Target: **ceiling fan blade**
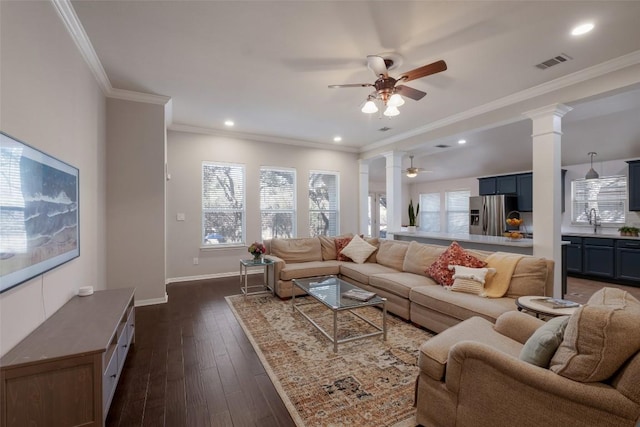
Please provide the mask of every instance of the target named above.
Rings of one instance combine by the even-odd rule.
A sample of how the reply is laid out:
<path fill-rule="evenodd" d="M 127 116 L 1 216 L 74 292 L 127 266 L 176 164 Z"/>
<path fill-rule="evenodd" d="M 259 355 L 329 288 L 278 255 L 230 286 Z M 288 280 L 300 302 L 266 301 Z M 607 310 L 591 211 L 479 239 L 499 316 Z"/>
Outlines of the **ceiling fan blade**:
<path fill-rule="evenodd" d="M 403 96 L 407 97 L 416 101 L 422 99 L 426 94 L 426 92 L 421 91 L 404 85 L 400 85 L 395 88 L 396 92 Z"/>
<path fill-rule="evenodd" d="M 407 72 L 402 75 L 398 80 L 399 81 L 407 82 L 413 80 L 424 77 L 429 75 L 438 73 L 446 70 L 447 68 L 445 61 L 440 60 L 430 64 L 426 65 Z"/>
<path fill-rule="evenodd" d="M 382 57 L 374 55 L 368 55 L 367 60 L 368 68 L 373 71 L 376 77 L 380 77 L 381 74 L 384 78 L 388 77 L 388 70 L 384 60 Z"/>
<path fill-rule="evenodd" d="M 350 84 L 332 85 L 328 85 L 329 88 L 336 88 L 355 87 L 368 87 L 373 86 L 373 84 L 367 83 L 360 83 L 358 84 Z"/>

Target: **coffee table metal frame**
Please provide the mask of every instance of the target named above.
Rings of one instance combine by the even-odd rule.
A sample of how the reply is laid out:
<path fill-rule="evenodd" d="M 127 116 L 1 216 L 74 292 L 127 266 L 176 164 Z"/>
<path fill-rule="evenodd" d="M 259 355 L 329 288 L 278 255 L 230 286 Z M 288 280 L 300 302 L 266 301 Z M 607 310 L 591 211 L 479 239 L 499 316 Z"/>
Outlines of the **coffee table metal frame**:
<path fill-rule="evenodd" d="M 385 342 L 387 338 L 387 320 L 386 299 L 377 295 L 368 301 L 361 301 L 342 297 L 342 293 L 352 289 L 362 290 L 354 285 L 342 280 L 334 275 L 300 279 L 294 279 L 293 284 L 332 311 L 333 317 L 333 335 L 331 335 L 299 307 L 313 303 L 296 304 L 295 289 L 291 299 L 292 311 L 297 311 L 305 318 L 333 344 L 333 351 L 337 352 L 339 344 L 361 339 L 382 335 Z M 342 311 L 348 311 L 374 328 L 374 332 L 363 334 L 342 339 L 338 339 L 338 313 Z M 356 309 L 371 306 L 379 306 L 382 310 L 382 327 L 354 311 Z"/>
<path fill-rule="evenodd" d="M 240 277 L 241 291 L 244 296 L 266 293 L 270 293 L 274 296 L 274 289 L 269 286 L 268 274 L 273 274 L 274 266 L 274 261 L 266 258 L 261 258 L 260 260 L 250 259 L 240 259 Z M 260 285 L 248 285 L 248 268 L 252 267 L 262 267 L 264 270 L 264 283 Z"/>

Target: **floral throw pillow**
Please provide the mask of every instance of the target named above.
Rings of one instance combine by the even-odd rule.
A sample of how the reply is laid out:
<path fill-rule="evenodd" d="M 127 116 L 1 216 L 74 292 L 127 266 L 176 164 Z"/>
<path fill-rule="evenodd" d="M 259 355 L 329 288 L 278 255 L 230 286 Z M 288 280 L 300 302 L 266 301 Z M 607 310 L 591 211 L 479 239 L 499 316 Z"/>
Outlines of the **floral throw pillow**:
<path fill-rule="evenodd" d="M 351 242 L 352 238 L 353 237 L 343 237 L 345 238 L 336 237 L 334 240 L 337 254 L 337 258 L 335 258 L 339 261 L 351 261 L 351 258 L 348 257 L 342 254 L 342 250 Z"/>
<path fill-rule="evenodd" d="M 426 271 L 426 273 L 442 286 L 452 286 L 454 281 L 453 277 L 454 271 L 449 270 L 449 265 L 458 265 L 475 268 L 482 268 L 486 266 L 486 262 L 482 261 L 468 253 L 455 241 L 451 243 L 451 244 Z"/>

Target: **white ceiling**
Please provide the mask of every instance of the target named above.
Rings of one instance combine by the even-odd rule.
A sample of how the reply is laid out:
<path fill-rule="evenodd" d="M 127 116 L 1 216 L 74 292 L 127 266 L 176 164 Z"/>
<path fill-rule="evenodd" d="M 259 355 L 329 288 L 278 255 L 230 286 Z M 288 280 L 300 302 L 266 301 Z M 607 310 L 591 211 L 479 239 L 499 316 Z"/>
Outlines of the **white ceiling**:
<path fill-rule="evenodd" d="M 232 132 L 262 135 L 358 152 L 396 142 L 432 123 L 633 52 L 640 52 L 640 2 L 636 1 L 490 1 L 422 2 L 378 1 L 77 1 L 71 2 L 114 88 L 171 96 L 174 124 L 229 131 L 222 123 L 229 118 L 237 123 Z M 636 85 L 621 93 L 571 104 L 575 109 L 563 119 L 563 164 L 587 163 L 587 151 L 598 151 L 601 159 L 640 157 L 640 88 Z M 425 141 L 425 148 L 415 147 L 415 165 L 435 170 L 434 174 L 421 174 L 422 179 L 442 179 L 531 170 L 530 120 L 463 135 L 470 142 L 459 148 L 453 139 L 444 142 L 454 147 L 436 152 L 431 148 L 440 141 Z M 420 101 L 407 100 L 398 117 L 388 119 L 359 112 L 370 88 L 328 89 L 327 84 L 372 83 L 376 79 L 366 66 L 367 54 L 398 53 L 404 60 L 391 76 L 442 59 L 448 63 L 447 71 L 407 83 L 429 94 Z M 563 52 L 574 59 L 543 71 L 533 66 Z M 581 37 L 571 37 L 570 27 L 585 21 L 595 22 L 595 30 Z M 343 136 L 341 143 L 332 142 L 335 135 Z M 388 132 L 377 131 L 384 126 L 392 127 Z"/>

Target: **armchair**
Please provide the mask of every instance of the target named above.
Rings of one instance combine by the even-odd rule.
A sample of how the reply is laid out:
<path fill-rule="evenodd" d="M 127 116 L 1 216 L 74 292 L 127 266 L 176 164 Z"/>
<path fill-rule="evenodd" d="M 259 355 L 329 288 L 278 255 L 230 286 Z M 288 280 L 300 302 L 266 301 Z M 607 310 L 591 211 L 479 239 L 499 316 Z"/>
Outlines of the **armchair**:
<path fill-rule="evenodd" d="M 424 343 L 420 348 L 419 363 L 420 371 L 417 387 L 417 423 L 424 426 L 561 426 L 637 426 L 640 420 L 640 353 L 635 353 L 609 380 L 602 382 L 578 382 L 557 374 L 551 370 L 532 365 L 518 358 L 524 343 L 544 322 L 526 314 L 514 311 L 505 313 L 498 318 L 495 325 L 481 318 L 474 317 L 448 329 Z"/>

